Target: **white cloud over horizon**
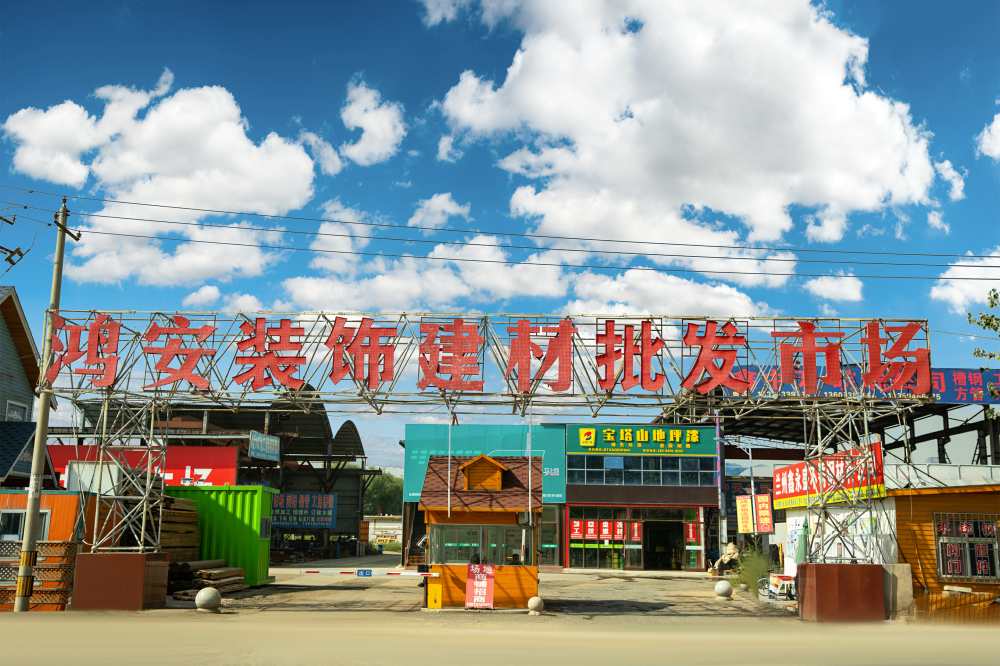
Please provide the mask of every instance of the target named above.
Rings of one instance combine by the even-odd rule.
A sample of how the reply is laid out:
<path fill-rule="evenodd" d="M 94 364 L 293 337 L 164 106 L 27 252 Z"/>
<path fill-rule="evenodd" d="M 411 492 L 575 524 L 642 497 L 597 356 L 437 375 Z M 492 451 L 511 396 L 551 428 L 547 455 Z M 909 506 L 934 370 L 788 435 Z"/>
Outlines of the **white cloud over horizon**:
<path fill-rule="evenodd" d="M 995 160 L 1000 161 L 1000 112 L 994 116 L 992 121 L 985 126 L 982 132 L 975 137 L 977 155 L 985 155 Z"/>
<path fill-rule="evenodd" d="M 818 297 L 841 302 L 857 302 L 863 300 L 863 282 L 851 274 L 840 270 L 837 275 L 826 276 L 810 279 L 804 283 L 804 289 Z"/>
<path fill-rule="evenodd" d="M 407 131 L 403 116 L 403 105 L 397 102 L 383 101 L 380 92 L 370 87 L 363 81 L 354 81 L 348 87 L 347 100 L 340 113 L 343 123 L 349 130 L 362 129 L 362 135 L 355 143 L 344 143 L 340 148 L 340 153 L 361 166 L 366 166 L 386 161 L 398 152 L 399 147 Z"/>
<path fill-rule="evenodd" d="M 453 198 L 451 192 L 436 194 L 429 198 L 417 202 L 415 211 L 408 221 L 406 226 L 422 228 L 424 234 L 428 235 L 434 231 L 445 226 L 450 218 L 454 216 L 462 217 L 467 221 L 471 220 L 470 214 L 471 203 L 460 205 Z"/>
<path fill-rule="evenodd" d="M 961 315 L 966 313 L 973 304 L 986 304 L 989 288 L 1000 284 L 1000 268 L 981 268 L 981 266 L 1000 266 L 1000 245 L 992 250 L 981 254 L 982 258 L 963 259 L 953 263 L 941 274 L 941 278 L 930 290 L 929 294 L 932 299 L 946 303 L 952 313 Z M 955 280 L 950 278 L 986 278 L 973 280 Z"/>

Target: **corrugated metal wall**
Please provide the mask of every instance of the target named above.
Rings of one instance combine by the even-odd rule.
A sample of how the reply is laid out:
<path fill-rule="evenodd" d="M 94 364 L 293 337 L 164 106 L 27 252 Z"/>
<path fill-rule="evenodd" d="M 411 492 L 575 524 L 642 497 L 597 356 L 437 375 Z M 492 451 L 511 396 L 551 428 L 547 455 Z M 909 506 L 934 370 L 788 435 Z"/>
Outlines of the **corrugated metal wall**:
<path fill-rule="evenodd" d="M 199 528 L 202 538 L 201 552 L 203 559 L 225 559 L 228 566 L 245 568 L 245 580 L 247 585 L 260 585 L 275 581 L 268 574 L 270 551 L 269 528 L 267 534 L 261 535 L 262 518 L 270 522 L 272 507 L 272 496 L 278 491 L 262 486 L 209 486 L 193 487 L 171 487 L 168 492 L 170 496 L 195 500 L 198 504 L 200 517 Z"/>

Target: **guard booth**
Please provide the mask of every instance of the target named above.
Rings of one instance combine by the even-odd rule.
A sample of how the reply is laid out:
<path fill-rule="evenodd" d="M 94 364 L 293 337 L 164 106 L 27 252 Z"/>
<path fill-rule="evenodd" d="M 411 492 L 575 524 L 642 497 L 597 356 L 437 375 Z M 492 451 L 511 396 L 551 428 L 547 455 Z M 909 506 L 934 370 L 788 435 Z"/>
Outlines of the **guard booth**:
<path fill-rule="evenodd" d="M 467 584 L 472 564 L 488 567 L 492 576 L 491 599 L 488 603 L 492 607 L 525 608 L 530 598 L 538 595 L 537 545 L 542 511 L 542 457 L 494 457 L 480 455 L 475 457 L 461 456 L 431 456 L 428 462 L 419 508 L 424 514 L 429 543 L 427 558 L 431 573 L 441 574 L 436 578 L 428 578 L 427 601 L 428 608 L 463 607 L 467 605 Z"/>

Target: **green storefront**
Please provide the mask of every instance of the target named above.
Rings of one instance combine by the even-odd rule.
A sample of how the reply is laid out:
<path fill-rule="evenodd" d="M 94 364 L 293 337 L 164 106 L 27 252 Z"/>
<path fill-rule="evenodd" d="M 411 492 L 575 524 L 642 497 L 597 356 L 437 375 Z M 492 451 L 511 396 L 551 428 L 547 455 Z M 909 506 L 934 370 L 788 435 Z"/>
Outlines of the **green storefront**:
<path fill-rule="evenodd" d="M 714 428 L 679 425 L 590 424 L 566 426 L 567 475 L 565 531 L 565 544 L 570 568 L 654 570 L 702 570 L 707 566 L 706 547 L 711 551 L 718 542 L 718 455 Z"/>

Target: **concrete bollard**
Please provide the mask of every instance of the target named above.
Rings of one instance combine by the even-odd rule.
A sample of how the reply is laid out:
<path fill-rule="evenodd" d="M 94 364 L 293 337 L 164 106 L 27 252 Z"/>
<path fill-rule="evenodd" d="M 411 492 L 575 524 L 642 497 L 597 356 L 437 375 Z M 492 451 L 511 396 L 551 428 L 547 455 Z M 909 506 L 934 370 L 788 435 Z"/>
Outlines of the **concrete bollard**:
<path fill-rule="evenodd" d="M 207 587 L 199 591 L 195 599 L 196 606 L 199 611 L 219 613 L 222 599 L 221 595 L 218 590 L 212 587 Z"/>
<path fill-rule="evenodd" d="M 731 584 L 727 581 L 720 581 L 715 585 L 714 589 L 717 601 L 732 601 L 733 588 Z"/>
<path fill-rule="evenodd" d="M 544 603 L 541 598 L 536 596 L 529 599 L 528 603 L 527 605 L 530 613 L 528 614 L 536 615 L 540 614 L 544 609 Z"/>

